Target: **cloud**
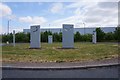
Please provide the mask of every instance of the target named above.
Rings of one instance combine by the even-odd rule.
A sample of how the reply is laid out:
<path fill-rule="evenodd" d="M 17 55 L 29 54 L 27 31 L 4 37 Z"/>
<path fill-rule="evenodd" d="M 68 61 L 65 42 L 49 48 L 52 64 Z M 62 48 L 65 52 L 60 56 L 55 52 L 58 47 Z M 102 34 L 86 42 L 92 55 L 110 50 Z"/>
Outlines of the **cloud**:
<path fill-rule="evenodd" d="M 74 8 L 87 7 L 96 5 L 98 2 L 91 2 L 87 1 L 89 2 L 81 1 L 80 2 L 76 2 L 72 3 L 71 4 L 66 6 L 66 8 L 67 8 L 69 9 Z"/>
<path fill-rule="evenodd" d="M 2 34 L 2 29 L 3 31 L 1 24 L 0 26 L 0 34 Z"/>
<path fill-rule="evenodd" d="M 16 20 L 17 18 L 17 16 L 13 14 L 10 15 L 6 17 L 10 20 Z"/>
<path fill-rule="evenodd" d="M 87 19 L 86 17 L 84 21 L 87 23 L 94 23 L 101 22 L 101 21 L 100 17 L 94 17 L 90 18 L 92 17 L 87 17 Z"/>
<path fill-rule="evenodd" d="M 36 16 L 34 17 L 28 16 L 26 17 L 20 17 L 19 20 L 21 22 L 29 23 L 34 24 L 42 24 L 48 21 L 43 17 Z"/>
<path fill-rule="evenodd" d="M 77 8 L 74 13 L 77 15 L 83 14 L 80 12 L 83 12 L 79 9 L 81 8 Z"/>
<path fill-rule="evenodd" d="M 28 16 L 26 17 L 20 17 L 19 20 L 21 22 L 31 23 L 32 21 L 32 17 Z"/>
<path fill-rule="evenodd" d="M 62 28 L 62 24 L 74 24 L 75 25 L 75 27 L 80 27 L 80 26 L 83 27 L 83 25 L 82 24 L 83 22 L 81 20 L 83 18 L 81 16 L 71 16 L 66 18 L 59 19 L 52 22 L 51 22 L 51 25 L 53 28 L 56 28 L 57 27 L 57 28 Z M 77 25 L 77 24 L 79 24 Z M 80 25 L 78 26 L 78 25 Z"/>
<path fill-rule="evenodd" d="M 99 3 L 94 6 L 93 6 L 86 8 L 87 10 L 84 16 L 85 16 L 85 20 L 88 24 L 89 23 L 93 24 L 93 22 L 98 24 L 101 25 L 106 26 L 104 25 L 108 26 L 106 25 L 111 26 L 109 25 L 114 26 L 116 26 L 118 21 L 117 22 L 118 16 L 118 10 L 117 6 L 115 2 L 99 2 Z M 114 4 L 114 8 L 113 6 L 111 7 L 112 4 Z M 103 5 L 104 3 L 104 7 L 99 5 Z"/>
<path fill-rule="evenodd" d="M 82 2 L 76 2 L 72 3 L 66 6 L 65 8 L 69 10 L 73 9 L 73 14 L 75 15 L 71 16 L 61 19 L 56 20 L 51 23 L 52 24 L 54 25 L 52 26 L 63 27 L 60 25 L 65 24 L 75 24 L 75 27 L 83 27 L 83 23 L 82 25 L 83 21 L 86 25 L 86 27 L 94 27 L 99 26 L 104 27 L 108 26 L 106 27 L 116 27 L 116 26 L 118 23 L 118 9 L 116 3 L 112 2 L 111 3 L 109 2 L 84 2 L 80 3 Z M 103 5 L 104 3 L 104 7 Z M 115 5 L 112 5 L 113 4 Z"/>
<path fill-rule="evenodd" d="M 62 11 L 63 9 L 63 4 L 61 3 L 54 3 L 53 2 L 52 7 L 50 11 L 53 13 L 58 13 Z"/>
<path fill-rule="evenodd" d="M 66 6 L 66 8 L 69 8 L 67 9 L 72 8 L 78 8 L 83 5 L 82 3 L 78 2 L 79 3 L 75 2 L 74 3 L 70 3 L 72 4 Z M 82 5 L 81 6 L 81 4 L 82 4 Z"/>
<path fill-rule="evenodd" d="M 106 9 L 110 8 L 109 9 L 113 8 L 117 8 L 118 6 L 118 2 L 101 2 L 103 3 L 98 3 L 98 6 L 102 8 L 108 8 Z"/>
<path fill-rule="evenodd" d="M 12 11 L 10 7 L 2 3 L 0 3 L 0 17 L 3 17 L 8 16 L 12 14 Z"/>

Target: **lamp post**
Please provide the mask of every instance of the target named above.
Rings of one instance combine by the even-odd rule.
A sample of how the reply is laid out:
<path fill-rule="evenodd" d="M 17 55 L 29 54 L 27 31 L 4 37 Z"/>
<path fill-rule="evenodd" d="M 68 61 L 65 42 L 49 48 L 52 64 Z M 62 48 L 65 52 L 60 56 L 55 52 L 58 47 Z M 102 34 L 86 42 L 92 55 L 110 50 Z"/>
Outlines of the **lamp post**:
<path fill-rule="evenodd" d="M 84 36 L 85 34 L 85 23 L 83 23 L 84 27 Z"/>
<path fill-rule="evenodd" d="M 8 20 L 8 35 L 9 33 L 10 21 L 12 20 Z"/>
<path fill-rule="evenodd" d="M 49 33 L 50 31 L 50 23 L 49 25 Z"/>
<path fill-rule="evenodd" d="M 7 28 L 8 28 L 8 32 L 7 32 L 9 36 L 9 28 L 10 22 L 11 20 L 9 18 Z M 8 44 L 9 44 L 9 40 L 5 43 Z"/>
<path fill-rule="evenodd" d="M 50 34 L 48 36 L 48 43 L 51 44 L 52 44 L 53 40 L 52 39 L 52 35 Z M 49 28 L 50 28 L 50 24 L 49 23 Z M 50 29 L 49 30 L 50 33 Z"/>

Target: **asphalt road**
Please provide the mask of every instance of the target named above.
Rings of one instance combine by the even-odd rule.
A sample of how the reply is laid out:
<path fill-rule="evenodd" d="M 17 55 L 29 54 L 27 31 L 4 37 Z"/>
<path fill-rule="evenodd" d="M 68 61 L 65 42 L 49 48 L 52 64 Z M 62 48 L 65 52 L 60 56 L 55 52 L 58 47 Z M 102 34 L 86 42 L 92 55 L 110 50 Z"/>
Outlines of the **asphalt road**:
<path fill-rule="evenodd" d="M 2 77 L 5 78 L 118 78 L 119 74 L 118 75 L 118 70 L 120 67 L 116 66 L 112 67 L 111 67 L 95 68 L 83 69 L 67 70 L 3 70 L 2 73 Z"/>

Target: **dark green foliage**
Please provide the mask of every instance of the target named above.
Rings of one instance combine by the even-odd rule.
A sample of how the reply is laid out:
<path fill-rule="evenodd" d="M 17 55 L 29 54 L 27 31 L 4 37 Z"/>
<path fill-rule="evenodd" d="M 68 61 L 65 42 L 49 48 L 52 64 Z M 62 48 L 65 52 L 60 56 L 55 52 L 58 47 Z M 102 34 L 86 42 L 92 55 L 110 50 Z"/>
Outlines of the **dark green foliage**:
<path fill-rule="evenodd" d="M 78 32 L 77 31 L 74 35 L 74 41 L 77 42 L 81 41 L 82 37 L 80 33 Z"/>
<path fill-rule="evenodd" d="M 21 32 L 20 33 L 16 33 L 15 35 L 16 37 L 15 38 L 16 42 L 20 42 L 24 43 L 25 42 L 30 42 L 30 34 L 28 33 L 29 34 L 25 34 Z M 2 42 L 7 42 L 8 40 L 11 44 L 13 41 L 13 34 L 11 32 L 10 34 L 6 34 L 2 35 Z"/>
<path fill-rule="evenodd" d="M 22 43 L 26 42 L 25 43 L 30 41 L 30 35 L 29 37 L 30 34 L 19 33 L 15 33 L 17 34 L 14 36 L 16 36 L 15 40 L 17 41 L 15 42 L 24 42 Z"/>
<path fill-rule="evenodd" d="M 6 41 L 12 42 L 13 38 L 12 33 L 8 34 L 6 34 L 2 35 L 2 42 L 8 42 Z"/>
<path fill-rule="evenodd" d="M 59 39 L 60 37 L 59 42 L 62 42 L 62 32 L 59 33 Z"/>
<path fill-rule="evenodd" d="M 97 36 L 97 40 L 98 42 L 105 41 L 107 42 L 112 41 L 118 41 L 119 40 L 120 42 L 120 36 L 119 38 L 120 31 L 120 27 L 117 27 L 114 32 L 104 33 L 100 28 L 96 28 Z M 53 33 L 49 31 L 44 31 L 46 32 L 41 32 L 41 42 L 48 42 L 48 35 L 52 35 L 53 37 L 53 41 L 56 42 L 62 42 L 62 32 L 58 33 Z M 77 42 L 82 42 L 86 41 L 87 42 L 91 42 L 92 40 L 92 34 L 88 34 L 82 35 L 78 32 L 77 31 L 74 35 L 74 41 Z M 16 38 L 16 42 L 21 42 L 19 43 L 23 42 L 22 43 L 30 42 L 30 33 L 26 34 L 25 34 L 21 32 L 15 34 Z M 2 42 L 6 42 L 5 43 L 8 41 L 11 43 L 13 40 L 13 34 L 11 33 L 9 34 L 3 34 L 2 37 Z"/>
<path fill-rule="evenodd" d="M 90 42 L 92 41 L 92 34 L 88 34 L 82 35 L 78 32 L 77 31 L 74 35 L 74 41 L 77 42 L 81 42 L 79 41 L 85 42 L 83 41 Z"/>
<path fill-rule="evenodd" d="M 97 37 L 97 41 L 100 42 L 104 40 L 105 34 L 101 29 L 102 28 L 96 28 Z"/>
<path fill-rule="evenodd" d="M 48 35 L 52 35 L 52 32 L 48 31 L 44 31 L 46 32 L 41 32 L 41 42 L 48 42 Z"/>
<path fill-rule="evenodd" d="M 43 33 L 42 31 L 41 36 L 41 41 L 43 42 L 47 42 L 48 40 L 48 32 L 46 31 Z"/>
<path fill-rule="evenodd" d="M 115 29 L 114 34 L 115 40 L 116 40 L 120 42 L 120 25 Z"/>
<path fill-rule="evenodd" d="M 56 42 L 61 42 L 62 40 L 62 33 L 54 33 L 53 36 L 53 41 Z"/>
<path fill-rule="evenodd" d="M 115 40 L 114 35 L 114 33 L 110 32 L 109 32 L 105 34 L 105 41 L 111 41 Z"/>
<path fill-rule="evenodd" d="M 82 41 L 91 42 L 92 40 L 92 34 L 84 34 L 86 35 L 82 35 L 81 40 Z"/>

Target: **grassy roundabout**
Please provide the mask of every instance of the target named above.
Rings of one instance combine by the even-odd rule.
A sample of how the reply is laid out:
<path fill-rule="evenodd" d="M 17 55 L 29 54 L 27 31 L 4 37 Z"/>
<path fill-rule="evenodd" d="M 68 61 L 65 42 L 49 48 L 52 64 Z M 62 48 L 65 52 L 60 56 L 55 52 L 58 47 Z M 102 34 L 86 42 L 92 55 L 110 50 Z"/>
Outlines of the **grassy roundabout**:
<path fill-rule="evenodd" d="M 74 44 L 75 48 L 76 49 L 60 49 L 58 48 L 62 47 L 62 43 L 52 43 L 54 44 L 43 43 L 41 44 L 42 48 L 40 49 L 29 49 L 29 43 L 25 43 L 17 44 L 16 45 L 14 48 L 12 45 L 3 46 L 2 49 L 2 58 L 3 62 L 76 62 L 85 61 L 98 60 L 109 59 L 115 57 L 119 56 L 118 55 L 118 44 L 116 43 L 100 43 L 96 44 L 88 43 L 82 43 L 78 42 Z"/>

